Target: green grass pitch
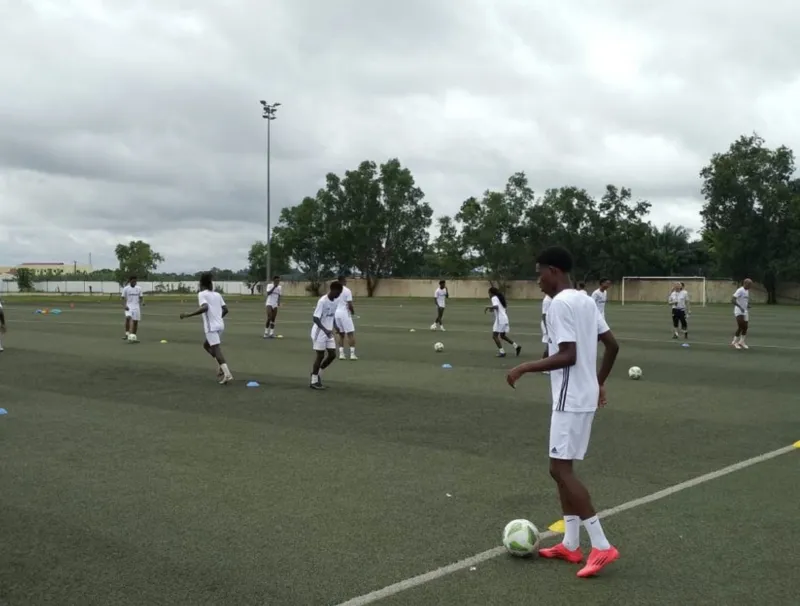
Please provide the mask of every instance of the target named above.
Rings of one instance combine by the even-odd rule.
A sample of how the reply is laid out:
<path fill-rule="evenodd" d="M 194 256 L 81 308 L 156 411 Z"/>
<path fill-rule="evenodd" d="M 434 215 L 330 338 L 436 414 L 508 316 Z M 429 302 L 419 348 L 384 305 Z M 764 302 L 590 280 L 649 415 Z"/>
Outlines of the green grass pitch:
<path fill-rule="evenodd" d="M 333 605 L 497 546 L 503 526 L 512 518 L 526 517 L 543 529 L 559 517 L 559 506 L 547 469 L 549 379 L 526 376 L 515 391 L 505 386 L 505 373 L 518 359 L 496 359 L 481 301 L 450 301 L 445 317 L 446 333 L 431 333 L 433 303 L 407 300 L 356 300 L 359 362 L 335 362 L 325 375 L 328 392 L 309 391 L 311 299 L 287 300 L 277 320 L 282 340 L 262 341 L 263 308 L 259 300 L 232 300 L 223 345 L 237 382 L 224 388 L 216 384 L 214 362 L 202 351 L 200 319 L 178 320 L 179 312 L 194 309 L 194 300 L 151 302 L 144 308 L 138 346 L 122 341 L 122 310 L 115 304 L 59 299 L 62 315 L 34 315 L 35 302 L 5 302 L 9 328 L 0 362 L 0 453 L 0 605 Z M 601 510 L 800 440 L 800 311 L 794 308 L 753 308 L 749 352 L 730 349 L 733 315 L 728 307 L 696 308 L 690 319 L 692 346 L 686 349 L 671 340 L 667 306 L 609 307 L 609 321 L 623 348 L 608 387 L 610 407 L 598 413 L 588 459 L 578 467 Z M 570 564 L 501 557 L 388 598 L 385 605 L 594 604 L 796 604 L 800 459 L 794 452 L 607 519 L 604 527 L 623 557 L 596 580 L 579 580 Z M 540 357 L 539 302 L 513 301 L 509 310 L 513 336 L 524 346 L 522 358 Z M 628 381 L 626 371 L 633 364 L 643 368 L 642 381 Z M 434 353 L 434 341 L 444 342 L 444 353 Z M 259 381 L 261 388 L 246 389 L 247 380 Z"/>

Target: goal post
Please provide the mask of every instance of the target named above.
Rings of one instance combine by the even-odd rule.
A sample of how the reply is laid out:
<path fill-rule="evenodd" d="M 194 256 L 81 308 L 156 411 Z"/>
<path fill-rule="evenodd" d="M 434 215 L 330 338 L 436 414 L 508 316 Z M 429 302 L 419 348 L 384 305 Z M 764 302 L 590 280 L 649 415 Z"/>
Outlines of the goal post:
<path fill-rule="evenodd" d="M 656 302 L 667 302 L 672 282 L 683 282 L 689 294 L 689 302 L 705 307 L 707 303 L 707 278 L 702 276 L 624 276 L 621 282 L 621 304 L 624 305 L 635 302 L 651 303 Z"/>

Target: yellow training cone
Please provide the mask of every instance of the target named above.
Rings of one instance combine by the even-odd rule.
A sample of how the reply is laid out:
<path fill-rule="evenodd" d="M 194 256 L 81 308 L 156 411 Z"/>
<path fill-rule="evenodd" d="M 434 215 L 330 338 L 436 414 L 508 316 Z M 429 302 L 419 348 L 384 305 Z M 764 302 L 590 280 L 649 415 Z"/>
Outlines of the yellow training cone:
<path fill-rule="evenodd" d="M 161 344 L 165 344 L 169 342 L 168 341 L 164 339 L 163 338 L 160 342 Z"/>
<path fill-rule="evenodd" d="M 798 441 L 793 444 L 794 447 L 800 449 L 800 441 Z"/>
<path fill-rule="evenodd" d="M 563 519 L 560 519 L 549 526 L 548 529 L 552 532 L 562 534 L 565 532 L 565 524 Z"/>

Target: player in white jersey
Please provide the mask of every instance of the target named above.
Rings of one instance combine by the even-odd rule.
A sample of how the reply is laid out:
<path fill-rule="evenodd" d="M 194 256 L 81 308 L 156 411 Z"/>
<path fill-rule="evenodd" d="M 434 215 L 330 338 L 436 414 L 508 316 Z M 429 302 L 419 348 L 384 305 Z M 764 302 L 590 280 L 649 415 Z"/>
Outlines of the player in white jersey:
<path fill-rule="evenodd" d="M 687 316 L 689 312 L 689 294 L 682 282 L 676 282 L 673 287 L 668 297 L 668 303 L 671 307 L 673 330 L 673 339 L 679 339 L 678 327 L 680 326 L 685 340 L 688 340 L 688 327 Z"/>
<path fill-rule="evenodd" d="M 139 322 L 141 318 L 142 291 L 141 287 L 137 285 L 137 276 L 131 276 L 127 284 L 122 290 L 121 296 L 125 315 L 125 335 L 124 339 L 128 340 L 130 335 L 137 335 Z M 132 342 L 138 342 L 135 338 Z"/>
<path fill-rule="evenodd" d="M 336 345 L 334 335 L 334 328 L 336 312 L 338 305 L 337 299 L 341 296 L 344 287 L 339 281 L 335 281 L 330 284 L 328 293 L 319 299 L 313 314 L 313 323 L 311 331 L 312 348 L 315 352 L 315 357 L 312 369 L 310 388 L 320 390 L 325 388 L 321 381 L 321 371 L 328 367 L 336 358 Z"/>
<path fill-rule="evenodd" d="M 584 282 L 580 282 L 577 289 L 579 292 L 587 296 L 589 296 L 588 292 L 586 290 L 586 286 Z"/>
<path fill-rule="evenodd" d="M 202 315 L 205 338 L 203 345 L 206 352 L 215 359 L 218 364 L 217 378 L 221 386 L 231 382 L 233 378 L 221 348 L 221 338 L 225 327 L 224 318 L 229 312 L 222 295 L 214 291 L 211 272 L 206 272 L 201 275 L 199 282 L 198 303 L 198 309 L 190 313 L 181 313 L 179 318 L 183 319 L 195 316 Z"/>
<path fill-rule="evenodd" d="M 335 317 L 335 332 L 339 347 L 339 359 L 344 361 L 348 359 L 345 353 L 345 337 L 349 346 L 349 360 L 358 360 L 356 353 L 356 348 L 355 329 L 353 319 L 355 313 L 354 309 L 352 292 L 346 285 L 347 281 L 345 276 L 340 275 L 337 280 L 342 286 L 342 293 L 337 299 L 337 307 Z"/>
<path fill-rule="evenodd" d="M 6 331 L 6 321 L 3 306 L 1 301 L 0 303 L 0 352 L 3 352 L 4 350 L 2 343 L 2 338 Z"/>
<path fill-rule="evenodd" d="M 434 330 L 446 331 L 443 325 L 443 316 L 445 309 L 447 300 L 449 296 L 445 281 L 441 280 L 439 283 L 439 287 L 434 291 L 434 298 L 437 310 L 437 315 L 434 323 L 431 328 Z"/>
<path fill-rule="evenodd" d="M 752 285 L 752 280 L 748 278 L 743 281 L 742 286 L 737 289 L 732 297 L 732 302 L 734 306 L 734 316 L 737 324 L 737 328 L 731 345 L 737 349 L 750 349 L 746 343 L 746 338 L 749 326 L 749 291 Z"/>
<path fill-rule="evenodd" d="M 602 278 L 599 284 L 599 288 L 594 291 L 591 296 L 592 299 L 595 303 L 602 317 L 605 317 L 605 309 L 608 298 L 607 290 L 612 286 L 612 281 L 606 278 Z"/>
<path fill-rule="evenodd" d="M 550 473 L 556 482 L 561 502 L 565 527 L 563 542 L 551 548 L 540 549 L 541 557 L 565 560 L 572 563 L 582 563 L 583 555 L 580 549 L 581 520 L 591 540 L 592 549 L 586 565 L 577 572 L 579 577 L 594 576 L 607 565 L 619 558 L 619 552 L 606 538 L 587 489 L 574 473 L 573 462 L 584 458 L 588 447 L 593 419 L 598 407 L 606 404 L 605 382 L 613 367 L 620 348 L 593 300 L 572 288 L 569 273 L 572 267 L 572 257 L 568 251 L 560 247 L 551 247 L 542 252 L 537 259 L 540 288 L 553 298 L 547 317 L 550 355 L 544 359 L 522 364 L 508 372 L 507 381 L 513 388 L 524 373 L 551 371 L 552 412 L 549 449 L 550 457 Z M 597 367 L 598 340 L 603 342 L 605 350 L 599 371 Z"/>
<path fill-rule="evenodd" d="M 271 284 L 267 286 L 266 293 L 266 320 L 263 338 L 274 338 L 275 334 L 275 320 L 276 320 L 282 292 L 282 288 L 280 284 L 280 276 L 273 276 Z"/>
<path fill-rule="evenodd" d="M 493 340 L 498 348 L 498 352 L 497 357 L 505 357 L 506 353 L 502 344 L 501 340 L 511 344 L 514 349 L 517 356 L 519 356 L 522 348 L 508 336 L 510 326 L 507 311 L 507 303 L 503 294 L 496 287 L 491 287 L 487 290 L 490 297 L 490 305 L 484 308 L 484 313 L 492 310 L 494 317 L 492 336 Z"/>

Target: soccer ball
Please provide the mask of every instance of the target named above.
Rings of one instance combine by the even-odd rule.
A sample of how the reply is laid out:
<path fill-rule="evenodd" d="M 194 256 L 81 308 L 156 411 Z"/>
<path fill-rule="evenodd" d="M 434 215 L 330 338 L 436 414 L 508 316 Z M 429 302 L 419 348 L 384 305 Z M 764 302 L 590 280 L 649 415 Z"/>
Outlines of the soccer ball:
<path fill-rule="evenodd" d="M 431 325 L 430 330 L 432 331 L 436 331 L 438 327 L 436 323 L 435 323 Z"/>
<path fill-rule="evenodd" d="M 138 341 L 138 339 L 136 334 L 129 334 L 128 339 L 129 342 L 134 343 Z"/>
<path fill-rule="evenodd" d="M 630 379 L 636 380 L 640 379 L 642 376 L 642 369 L 637 366 L 632 366 L 628 371 L 628 375 Z"/>
<path fill-rule="evenodd" d="M 443 343 L 439 342 L 438 342 L 434 344 L 434 350 L 437 352 L 442 352 L 444 348 L 444 347 Z"/>
<path fill-rule="evenodd" d="M 538 548 L 540 540 L 539 531 L 533 523 L 524 519 L 516 519 L 508 523 L 503 530 L 502 539 L 503 544 L 506 549 L 511 555 L 519 557 L 526 557 L 530 556 L 536 552 Z"/>

